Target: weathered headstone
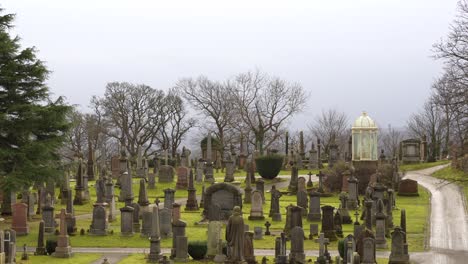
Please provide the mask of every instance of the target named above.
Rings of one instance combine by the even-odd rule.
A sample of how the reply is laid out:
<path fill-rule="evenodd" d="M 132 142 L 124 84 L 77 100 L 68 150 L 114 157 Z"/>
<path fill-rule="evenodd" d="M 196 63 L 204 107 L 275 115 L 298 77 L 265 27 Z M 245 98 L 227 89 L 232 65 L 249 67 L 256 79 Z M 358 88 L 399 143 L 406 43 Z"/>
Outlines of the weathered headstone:
<path fill-rule="evenodd" d="M 386 220 L 386 216 L 384 212 L 384 206 L 383 201 L 379 198 L 377 205 L 376 219 L 376 223 L 375 240 L 376 248 L 387 248 L 386 238 L 386 226 L 385 222 Z"/>
<path fill-rule="evenodd" d="M 333 219 L 335 228 L 335 231 L 338 237 L 343 237 L 342 220 L 342 218 L 339 211 L 337 211 Z"/>
<path fill-rule="evenodd" d="M 291 248 L 289 256 L 290 262 L 291 263 L 305 263 L 304 244 L 304 232 L 302 228 L 298 226 L 295 227 L 291 229 Z"/>
<path fill-rule="evenodd" d="M 121 236 L 133 236 L 133 214 L 134 208 L 128 205 L 120 209 L 121 213 Z"/>
<path fill-rule="evenodd" d="M 280 191 L 277 190 L 275 185 L 272 185 L 272 187 L 270 191 L 271 196 L 271 200 L 269 216 L 272 217 L 272 221 L 281 221 L 280 205 L 279 202 L 282 195 Z"/>
<path fill-rule="evenodd" d="M 310 224 L 309 229 L 310 227 L 309 232 L 309 239 L 313 239 L 313 236 L 317 236 L 318 234 L 318 224 Z"/>
<path fill-rule="evenodd" d="M 360 263 L 367 264 L 374 264 L 376 263 L 375 240 L 372 238 L 364 238 L 363 241 L 363 249 L 362 262 Z"/>
<path fill-rule="evenodd" d="M 15 203 L 10 207 L 12 207 L 12 211 L 13 215 L 12 218 L 12 223 L 11 228 L 15 231 L 17 235 L 25 235 L 29 234 L 29 226 L 27 222 L 27 214 L 28 208 L 27 204 L 23 203 Z"/>
<path fill-rule="evenodd" d="M 308 169 L 310 170 L 317 169 L 318 167 L 318 160 L 317 149 L 316 151 L 315 146 L 312 142 L 312 147 L 310 151 L 309 152 L 309 156 Z"/>
<path fill-rule="evenodd" d="M 348 209 L 348 195 L 345 193 L 341 193 L 339 198 L 340 200 L 340 206 L 338 210 L 341 216 L 342 223 L 347 224 L 351 224 L 352 222 Z"/>
<path fill-rule="evenodd" d="M 159 218 L 160 228 L 160 234 L 161 238 L 165 238 L 172 237 L 172 213 L 171 209 L 166 208 L 162 208 L 161 210 L 160 208 L 159 214 L 160 220 Z"/>
<path fill-rule="evenodd" d="M 157 205 L 153 207 L 153 212 L 151 229 L 150 240 L 150 252 L 148 256 L 148 262 L 151 263 L 158 263 L 162 256 L 161 254 L 160 241 L 159 217 L 159 209 Z"/>
<path fill-rule="evenodd" d="M 42 219 L 39 224 L 38 236 L 37 245 L 35 253 L 35 255 L 47 255 L 44 242 L 45 229 L 44 222 Z M 0 235 L 1 236 L 4 234 L 2 233 Z M 3 247 L 3 242 L 2 245 Z"/>
<path fill-rule="evenodd" d="M 175 193 L 176 191 L 172 189 L 168 188 L 163 190 L 164 192 L 164 208 L 172 209 L 172 206 L 175 201 Z"/>
<path fill-rule="evenodd" d="M 400 227 L 396 227 L 392 233 L 391 253 L 389 259 L 389 263 L 394 264 L 400 263 L 404 264 L 409 263 L 409 256 L 407 252 L 405 252 L 405 235 L 403 231 Z"/>
<path fill-rule="evenodd" d="M 209 260 L 213 258 L 217 255 L 218 251 L 218 243 L 220 242 L 221 234 L 221 229 L 223 225 L 222 222 L 218 221 L 210 221 L 208 225 L 207 232 L 207 251 L 206 256 Z"/>
<path fill-rule="evenodd" d="M 399 196 L 417 196 L 419 195 L 418 190 L 418 182 L 414 180 L 408 179 L 404 179 L 399 182 L 398 193 Z"/>
<path fill-rule="evenodd" d="M 327 205 L 322 207 L 321 206 L 323 216 L 322 217 L 322 229 L 321 233 L 324 233 L 325 237 L 329 239 L 331 241 L 336 241 L 337 239 L 335 228 L 333 210 L 334 212 L 334 207 L 332 206 Z"/>
<path fill-rule="evenodd" d="M 297 187 L 298 185 L 297 191 L 306 191 L 306 179 L 304 177 L 300 177 L 298 178 L 298 182 Z"/>
<path fill-rule="evenodd" d="M 291 235 L 291 231 L 294 227 L 298 226 L 302 228 L 302 211 L 301 207 L 296 206 L 292 205 L 288 205 L 290 206 L 287 206 L 287 212 L 286 221 L 285 225 L 284 232 L 288 237 Z"/>
<path fill-rule="evenodd" d="M 348 209 L 357 209 L 358 207 L 358 198 L 359 200 L 358 193 L 359 195 L 358 188 L 358 179 L 352 175 L 351 176 L 348 180 L 348 195 L 349 193 L 348 200 Z"/>
<path fill-rule="evenodd" d="M 130 206 L 134 208 L 132 215 L 132 218 L 133 232 L 136 233 L 140 232 L 140 221 L 139 223 L 140 211 L 141 209 L 138 203 L 132 203 Z"/>
<path fill-rule="evenodd" d="M 258 181 L 257 179 L 255 183 L 256 187 L 256 190 L 260 192 L 262 197 L 263 202 L 265 202 L 264 187 L 264 181 L 262 179 L 258 179 Z"/>
<path fill-rule="evenodd" d="M 142 225 L 140 235 L 142 237 L 149 237 L 151 233 L 152 221 L 153 212 L 151 211 L 147 211 L 142 213 Z"/>
<path fill-rule="evenodd" d="M 178 167 L 177 170 L 177 178 L 176 189 L 187 189 L 188 187 L 188 179 L 190 171 L 191 170 L 187 167 Z"/>
<path fill-rule="evenodd" d="M 172 166 L 168 165 L 161 165 L 158 172 L 159 181 L 160 183 L 164 183 L 173 182 L 174 178 L 174 169 Z"/>
<path fill-rule="evenodd" d="M 227 220 L 232 213 L 233 208 L 236 206 L 242 207 L 242 194 L 239 188 L 231 184 L 222 182 L 223 183 L 216 183 L 212 185 L 207 188 L 205 193 L 204 210 L 203 214 L 206 219 L 211 221 L 214 220 Z M 218 210 L 220 212 L 214 212 Z"/>
<path fill-rule="evenodd" d="M 190 170 L 189 180 L 188 189 L 188 198 L 186 204 L 185 210 L 188 211 L 196 211 L 199 209 L 198 204 L 196 193 L 196 190 L 194 186 L 194 179 L 193 170 Z"/>
<path fill-rule="evenodd" d="M 56 224 L 54 218 L 55 218 L 54 209 L 54 208 L 51 203 L 51 198 L 49 194 L 47 194 L 45 205 L 42 208 L 42 220 L 44 221 L 45 225 L 45 232 L 48 233 L 52 233 L 56 230 L 55 229 Z"/>
<path fill-rule="evenodd" d="M 291 194 L 296 194 L 298 189 L 298 170 L 297 166 L 293 163 L 293 164 L 291 168 L 291 178 L 289 183 L 288 190 Z"/>
<path fill-rule="evenodd" d="M 254 227 L 254 239 L 257 240 L 263 239 L 263 231 L 262 227 Z"/>
<path fill-rule="evenodd" d="M 206 154 L 205 173 L 205 181 L 208 182 L 213 183 L 214 181 L 213 173 L 212 148 L 211 136 L 211 132 L 209 132 L 207 138 L 207 147 Z"/>
<path fill-rule="evenodd" d="M 100 236 L 107 235 L 108 224 L 107 223 L 107 213 L 103 205 L 97 204 L 96 203 L 93 209 L 92 222 L 90 227 L 89 232 L 92 235 L 98 235 Z"/>
<path fill-rule="evenodd" d="M 297 206 L 301 207 L 301 212 L 302 216 L 307 216 L 308 200 L 308 195 L 306 191 L 304 190 L 298 190 L 297 195 Z"/>
<path fill-rule="evenodd" d="M 69 258 L 73 256 L 67 231 L 67 227 L 66 220 L 67 214 L 65 209 L 61 209 L 61 212 L 59 216 L 60 218 L 60 233 L 57 240 L 57 246 L 54 253 L 53 254 L 54 257 L 63 258 Z"/>
<path fill-rule="evenodd" d="M 177 244 L 177 237 L 182 236 L 186 236 L 186 226 L 187 224 L 183 221 L 179 219 L 175 220 L 174 220 L 172 224 L 173 236 L 171 252 L 171 257 L 175 257 L 176 256 L 176 252 L 179 247 Z"/>
<path fill-rule="evenodd" d="M 307 220 L 310 221 L 320 221 L 321 219 L 320 197 L 321 194 L 318 192 L 313 191 L 309 193 L 310 198 L 309 205 L 309 212 L 307 216 Z"/>
<path fill-rule="evenodd" d="M 201 183 L 203 181 L 204 163 L 203 159 L 200 158 L 197 162 L 196 169 L 196 175 L 195 179 L 197 183 Z"/>
<path fill-rule="evenodd" d="M 250 220 L 264 220 L 263 211 L 263 201 L 262 196 L 260 191 L 256 190 L 253 192 L 252 193 L 252 203 L 251 207 L 250 216 L 247 218 Z"/>
<path fill-rule="evenodd" d="M 177 236 L 176 239 L 176 243 L 177 245 L 176 250 L 176 254 L 174 260 L 177 262 L 186 262 L 188 257 L 188 240 L 187 236 Z"/>
<path fill-rule="evenodd" d="M 248 264 L 257 264 L 257 262 L 254 254 L 254 250 L 253 239 L 255 239 L 254 234 L 251 232 L 247 232 L 249 231 L 245 232 L 244 233 L 244 247 L 243 251 L 244 255 L 244 258 L 247 263 Z"/>

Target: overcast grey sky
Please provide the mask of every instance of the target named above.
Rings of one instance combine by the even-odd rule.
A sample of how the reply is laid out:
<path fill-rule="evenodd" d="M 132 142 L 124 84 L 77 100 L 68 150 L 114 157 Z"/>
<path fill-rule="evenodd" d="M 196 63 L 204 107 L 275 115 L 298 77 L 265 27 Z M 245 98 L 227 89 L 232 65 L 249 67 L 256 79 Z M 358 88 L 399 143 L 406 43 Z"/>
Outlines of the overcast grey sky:
<path fill-rule="evenodd" d="M 353 121 L 364 109 L 382 126 L 403 126 L 411 113 L 418 110 L 429 95 L 431 84 L 441 71 L 441 63 L 431 59 L 432 44 L 445 37 L 456 12 L 456 0 L 387 0 L 231 1 L 203 1 L 199 0 L 179 1 L 154 1 L 82 0 L 78 1 L 28 0 L 3 0 L 1 6 L 9 13 L 17 13 L 15 33 L 19 34 L 24 46 L 37 46 L 40 56 L 52 71 L 49 82 L 50 90 L 57 95 L 65 95 L 70 103 L 87 107 L 92 95 L 102 95 L 107 81 L 124 81 L 147 84 L 155 88 L 167 90 L 181 77 L 195 77 L 202 74 L 214 79 L 223 80 L 241 72 L 257 68 L 287 80 L 301 83 L 311 94 L 306 111 L 292 121 L 293 128 L 304 129 L 322 109 L 336 108 L 347 113 Z"/>

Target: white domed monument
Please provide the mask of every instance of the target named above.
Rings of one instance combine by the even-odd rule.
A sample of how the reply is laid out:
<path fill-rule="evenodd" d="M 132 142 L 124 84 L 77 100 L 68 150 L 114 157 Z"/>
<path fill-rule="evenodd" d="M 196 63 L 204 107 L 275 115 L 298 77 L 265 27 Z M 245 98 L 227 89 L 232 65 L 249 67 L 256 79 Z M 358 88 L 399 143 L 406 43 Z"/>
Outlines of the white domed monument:
<path fill-rule="evenodd" d="M 372 118 L 364 111 L 355 121 L 352 126 L 352 151 L 352 163 L 355 170 L 355 174 L 359 181 L 359 189 L 365 188 L 369 182 L 370 176 L 376 172 L 378 165 L 378 153 L 377 149 L 378 145 L 378 127 Z"/>

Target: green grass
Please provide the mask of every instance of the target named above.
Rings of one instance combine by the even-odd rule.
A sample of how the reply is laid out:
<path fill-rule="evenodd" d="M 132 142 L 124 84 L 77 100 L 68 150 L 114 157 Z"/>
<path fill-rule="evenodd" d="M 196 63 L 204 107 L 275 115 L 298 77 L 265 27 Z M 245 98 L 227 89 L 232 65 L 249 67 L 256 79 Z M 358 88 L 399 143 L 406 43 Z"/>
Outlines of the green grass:
<path fill-rule="evenodd" d="M 468 204 L 468 173 L 464 173 L 463 171 L 455 169 L 451 167 L 447 167 L 433 173 L 432 176 L 437 178 L 451 182 L 455 182 L 457 184 L 462 187 L 465 195 L 465 200 Z"/>
<path fill-rule="evenodd" d="M 423 251 L 426 231 L 426 223 L 428 215 L 429 195 L 425 189 L 420 187 L 420 197 L 397 197 L 397 208 L 405 208 L 407 212 L 407 226 L 409 247 L 410 251 Z M 134 247 L 149 248 L 149 243 L 147 238 L 142 238 L 138 233 L 131 237 L 122 238 L 120 235 L 120 215 L 118 215 L 117 220 L 109 224 L 109 230 L 113 230 L 114 234 L 102 237 L 85 235 L 83 236 L 77 235 L 70 237 L 71 247 Z M 270 229 L 273 234 L 278 235 L 284 227 L 286 217 L 284 208 L 288 205 L 296 203 L 296 197 L 285 195 L 281 198 L 280 206 L 282 208 L 282 222 L 272 222 L 268 215 L 270 204 L 270 194 L 266 193 L 266 202 L 263 207 L 265 217 L 265 221 L 251 221 L 247 220 L 250 210 L 250 204 L 244 204 L 243 208 L 244 218 L 252 231 L 255 226 L 260 226 L 264 228 L 264 224 L 266 220 L 270 221 L 271 225 Z M 207 225 L 197 225 L 196 223 L 202 219 L 201 214 L 202 210 L 194 212 L 184 212 L 182 206 L 182 211 L 181 218 L 188 223 L 186 231 L 189 240 L 198 240 L 206 237 Z M 29 222 L 31 233 L 27 236 L 20 236 L 17 240 L 18 246 L 25 243 L 29 246 L 36 246 L 37 240 L 38 224 L 41 216 L 35 216 L 34 221 Z M 156 189 L 148 190 L 148 195 L 152 203 L 156 197 L 160 197 L 161 203 L 163 200 L 163 189 L 175 187 L 175 182 L 171 183 L 156 183 Z M 255 248 L 264 249 L 273 249 L 275 236 L 264 236 L 264 239 L 254 241 Z M 328 204 L 337 207 L 339 206 L 338 193 L 331 197 L 322 197 L 321 201 L 322 205 Z M 76 215 L 92 213 L 92 202 L 82 206 L 75 206 Z M 91 223 L 91 219 L 77 219 L 77 228 L 87 230 Z M 318 244 L 310 240 L 305 240 L 305 248 L 310 249 L 318 249 Z M 133 189 L 136 201 L 138 195 L 139 179 L 134 179 L 133 184 Z M 352 224 L 343 225 L 344 236 L 353 232 L 353 228 Z M 172 239 L 167 238 L 161 240 L 161 246 L 165 248 L 171 247 Z M 175 194 L 176 198 L 183 198 L 187 197 L 187 190 L 177 190 Z M 393 211 L 395 225 L 399 225 L 400 213 L 399 209 Z M 95 201 L 95 191 L 93 186 L 94 182 L 90 182 L 90 189 L 91 201 Z M 308 236 L 310 223 L 303 219 L 304 233 Z M 287 180 L 277 178 L 271 181 L 266 179 L 265 184 Z M 200 194 L 202 185 L 197 183 L 195 186 L 197 190 L 197 194 Z M 7 218 L 4 225 L 8 226 L 11 224 L 11 218 Z M 337 248 L 337 242 L 333 242 L 329 248 Z M 116 208 L 123 207 L 123 203 L 117 203 Z M 64 206 L 56 205 L 56 212 Z M 350 215 L 354 218 L 354 211 L 350 211 Z M 244 184 L 240 178 L 242 189 Z M 216 179 L 222 182 L 222 177 Z M 116 189 L 116 195 L 120 191 Z M 390 245 L 390 239 L 386 243 Z"/>
<path fill-rule="evenodd" d="M 67 263 L 72 264 L 88 264 L 93 262 L 101 258 L 102 256 L 101 254 L 97 254 L 75 253 L 72 258 L 57 258 L 50 256 L 35 256 L 29 253 L 29 260 L 21 260 L 22 253 L 17 253 L 16 262 L 18 264 L 31 264 L 36 263 L 59 264 Z"/>
<path fill-rule="evenodd" d="M 119 264 L 137 264 L 144 263 L 146 262 L 145 255 L 141 254 L 132 254 L 122 259 L 117 263 Z M 200 260 L 202 261 L 197 261 L 190 258 L 190 255 L 189 257 L 189 262 L 192 263 L 202 263 L 206 264 L 211 263 L 216 263 L 212 261 Z M 378 258 L 377 260 L 377 264 L 386 264 L 388 263 L 388 259 L 384 259 Z M 272 256 L 267 256 L 267 263 L 274 263 L 274 257 Z M 316 257 L 306 256 L 306 262 L 310 259 L 312 259 L 312 261 L 316 261 Z M 256 256 L 256 259 L 259 264 L 264 256 Z"/>
<path fill-rule="evenodd" d="M 432 167 L 440 165 L 448 164 L 451 161 L 447 160 L 439 160 L 441 161 L 423 163 L 409 164 L 404 164 L 399 167 L 401 171 L 410 171 L 426 169 Z"/>

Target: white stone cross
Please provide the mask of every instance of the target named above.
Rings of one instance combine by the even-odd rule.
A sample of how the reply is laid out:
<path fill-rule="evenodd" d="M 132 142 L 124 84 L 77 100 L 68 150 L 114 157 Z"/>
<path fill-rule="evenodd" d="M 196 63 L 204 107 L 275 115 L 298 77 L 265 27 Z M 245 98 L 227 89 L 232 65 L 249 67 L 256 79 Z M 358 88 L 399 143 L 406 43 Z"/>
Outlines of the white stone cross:
<path fill-rule="evenodd" d="M 326 242 L 327 244 L 329 243 L 329 239 L 327 238 L 325 238 L 324 233 L 320 233 L 320 234 L 319 238 L 315 239 L 316 240 L 314 241 L 319 243 L 319 256 L 323 256 L 325 252 L 325 246 Z"/>

